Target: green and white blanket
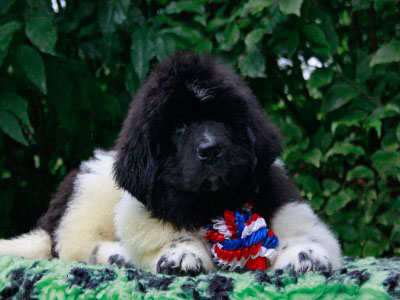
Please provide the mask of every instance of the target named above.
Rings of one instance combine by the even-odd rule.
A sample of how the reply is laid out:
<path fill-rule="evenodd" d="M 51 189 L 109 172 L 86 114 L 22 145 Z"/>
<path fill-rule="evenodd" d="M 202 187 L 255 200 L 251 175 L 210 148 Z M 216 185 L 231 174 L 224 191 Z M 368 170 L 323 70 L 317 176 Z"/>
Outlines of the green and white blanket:
<path fill-rule="evenodd" d="M 233 273 L 221 272 L 212 273 L 195 277 L 185 277 L 161 275 L 155 275 L 139 269 L 113 266 L 98 266 L 81 263 L 67 262 L 55 259 L 51 261 L 41 260 L 26 260 L 16 257 L 6 256 L 0 258 L 0 299 L 308 299 L 400 299 L 400 258 L 381 259 L 373 258 L 354 260 L 346 258 L 343 268 L 333 273 L 321 272 L 312 272 L 300 274 L 287 270 L 282 271 Z"/>

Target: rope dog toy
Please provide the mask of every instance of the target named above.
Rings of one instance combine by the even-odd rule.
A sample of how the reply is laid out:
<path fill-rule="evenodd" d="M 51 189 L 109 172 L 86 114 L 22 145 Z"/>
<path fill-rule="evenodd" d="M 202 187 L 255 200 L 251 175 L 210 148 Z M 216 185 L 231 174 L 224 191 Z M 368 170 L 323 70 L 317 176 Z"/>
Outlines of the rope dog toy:
<path fill-rule="evenodd" d="M 276 248 L 279 243 L 278 238 L 273 231 L 268 229 L 264 218 L 256 214 L 251 214 L 251 209 L 247 207 L 240 211 L 235 211 L 225 210 L 223 217 L 212 220 L 212 224 L 206 226 L 207 231 L 205 237 L 211 244 L 211 252 L 214 263 L 221 269 L 232 271 L 236 269 L 259 270 L 266 270 L 273 262 L 277 254 Z"/>

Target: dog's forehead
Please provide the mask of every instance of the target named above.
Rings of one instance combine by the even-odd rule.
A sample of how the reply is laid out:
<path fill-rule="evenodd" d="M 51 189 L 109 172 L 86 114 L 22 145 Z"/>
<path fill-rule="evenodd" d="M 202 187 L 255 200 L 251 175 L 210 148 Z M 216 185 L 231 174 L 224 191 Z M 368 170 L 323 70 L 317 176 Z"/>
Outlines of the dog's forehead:
<path fill-rule="evenodd" d="M 213 89 L 208 85 L 199 83 L 197 80 L 195 80 L 191 82 L 187 82 L 186 85 L 187 89 L 194 94 L 195 97 L 201 101 L 205 101 L 212 98 L 214 96 L 213 93 Z"/>

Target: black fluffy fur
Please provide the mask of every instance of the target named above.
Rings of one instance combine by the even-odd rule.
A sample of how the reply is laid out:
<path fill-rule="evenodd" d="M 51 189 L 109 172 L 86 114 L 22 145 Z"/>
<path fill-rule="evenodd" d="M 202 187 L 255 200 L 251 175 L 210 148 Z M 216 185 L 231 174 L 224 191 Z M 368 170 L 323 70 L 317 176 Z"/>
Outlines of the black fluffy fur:
<path fill-rule="evenodd" d="M 201 56 L 192 52 L 180 52 L 171 57 L 152 72 L 141 87 L 132 103 L 114 148 L 118 152 L 114 168 L 115 178 L 118 185 L 129 192 L 145 205 L 152 212 L 153 216 L 172 223 L 177 228 L 194 229 L 207 223 L 212 218 L 222 214 L 224 209 L 235 209 L 250 201 L 255 203 L 257 212 L 268 220 L 279 207 L 291 201 L 302 201 L 296 189 L 284 171 L 273 163 L 282 151 L 280 134 L 276 128 L 263 113 L 254 95 L 238 75 L 225 66 L 216 62 L 208 55 Z M 50 203 L 48 211 L 39 221 L 39 226 L 49 232 L 52 237 L 74 191 L 74 184 L 77 172 L 74 171 L 64 179 Z M 197 142 L 205 128 L 218 137 L 223 149 L 223 156 L 219 163 L 210 168 L 197 159 L 195 149 Z M 204 183 L 210 174 L 217 174 L 223 183 L 218 191 L 203 190 Z"/>
<path fill-rule="evenodd" d="M 216 62 L 208 55 L 201 56 L 192 52 L 180 52 L 162 64 L 152 72 L 139 91 L 131 106 L 116 144 L 117 158 L 114 168 L 116 180 L 119 186 L 128 191 L 151 210 L 154 216 L 172 223 L 178 228 L 194 228 L 203 225 L 213 217 L 221 214 L 224 209 L 235 209 L 250 201 L 254 201 L 258 210 L 268 217 L 278 208 L 286 202 L 300 199 L 295 188 L 282 170 L 271 166 L 282 150 L 280 136 L 276 128 L 263 113 L 254 95 L 240 77 L 223 65 Z M 175 131 L 182 123 L 189 128 L 191 136 L 198 135 L 201 126 L 208 123 L 214 131 L 225 130 L 226 150 L 227 156 L 219 171 L 225 183 L 223 188 L 215 192 L 202 192 L 196 179 L 204 180 L 206 175 L 205 167 L 201 167 L 193 152 L 195 148 L 189 137 L 183 138 L 177 145 L 173 143 Z"/>

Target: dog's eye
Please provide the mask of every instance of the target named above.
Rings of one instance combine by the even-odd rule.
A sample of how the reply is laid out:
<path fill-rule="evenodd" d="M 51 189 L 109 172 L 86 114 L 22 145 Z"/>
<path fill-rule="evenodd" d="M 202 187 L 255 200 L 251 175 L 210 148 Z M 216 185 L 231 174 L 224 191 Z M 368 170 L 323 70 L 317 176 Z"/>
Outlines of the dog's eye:
<path fill-rule="evenodd" d="M 187 127 L 185 123 L 181 122 L 180 122 L 175 125 L 175 127 L 174 134 L 178 136 L 180 136 L 186 131 Z"/>
<path fill-rule="evenodd" d="M 186 124 L 180 122 L 175 125 L 175 128 L 173 132 L 173 141 L 176 143 L 174 144 L 178 144 L 178 142 L 182 136 L 185 132 L 187 128 Z"/>

